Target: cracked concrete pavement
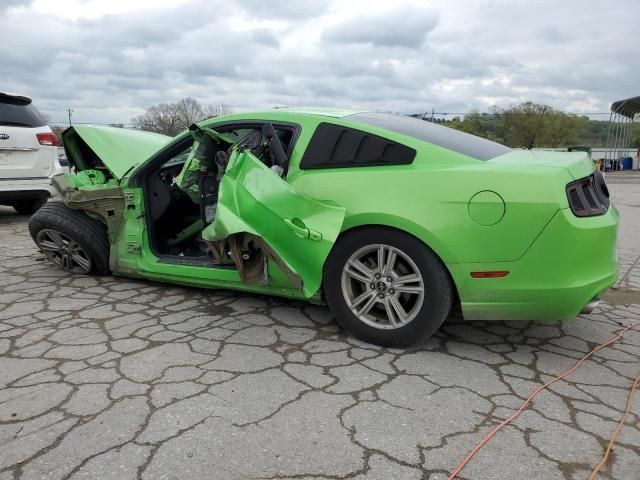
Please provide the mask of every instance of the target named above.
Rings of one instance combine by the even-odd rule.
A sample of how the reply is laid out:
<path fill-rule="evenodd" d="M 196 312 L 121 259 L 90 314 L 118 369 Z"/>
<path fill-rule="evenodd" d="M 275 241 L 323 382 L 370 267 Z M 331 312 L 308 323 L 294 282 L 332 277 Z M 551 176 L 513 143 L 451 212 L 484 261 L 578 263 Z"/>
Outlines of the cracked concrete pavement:
<path fill-rule="evenodd" d="M 410 349 L 386 349 L 360 342 L 338 329 L 326 308 L 286 300 L 215 290 L 192 289 L 115 277 L 85 277 L 65 274 L 42 260 L 27 234 L 26 218 L 0 206 L 0 479 L 248 479 L 444 479 L 491 427 L 511 414 L 538 384 L 568 368 L 596 344 L 605 341 L 640 315 L 640 182 L 617 182 L 613 176 L 609 183 L 622 214 L 620 234 L 621 281 L 597 312 L 566 322 L 464 322 L 452 317 L 435 337 Z M 622 342 L 600 352 L 574 374 L 539 395 L 528 410 L 490 441 L 462 472 L 462 479 L 584 479 L 600 458 L 611 433 L 624 410 L 627 392 L 640 367 L 640 331 L 630 331 Z M 640 394 L 636 394 L 633 412 L 621 432 L 611 460 L 600 479 L 637 479 L 640 465 Z"/>

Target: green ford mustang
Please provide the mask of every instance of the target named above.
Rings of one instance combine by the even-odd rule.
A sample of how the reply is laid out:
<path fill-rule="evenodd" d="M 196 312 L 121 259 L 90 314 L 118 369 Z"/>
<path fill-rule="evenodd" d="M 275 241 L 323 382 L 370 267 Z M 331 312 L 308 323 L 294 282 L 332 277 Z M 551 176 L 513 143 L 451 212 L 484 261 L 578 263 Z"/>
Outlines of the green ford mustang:
<path fill-rule="evenodd" d="M 585 153 L 563 153 L 517 150 L 435 124 L 403 116 L 368 112 L 281 109 L 264 113 L 236 114 L 208 120 L 173 138 L 124 129 L 78 126 L 64 131 L 63 143 L 74 172 L 53 178 L 63 202 L 51 202 L 34 214 L 28 228 L 41 251 L 52 261 L 71 272 L 122 275 L 202 287 L 227 288 L 327 303 L 341 325 L 363 340 L 383 345 L 406 345 L 434 333 L 453 309 L 460 309 L 464 319 L 505 319 L 544 320 L 569 319 L 594 308 L 601 293 L 617 280 L 616 231 L 619 214 L 611 204 L 604 180 Z"/>

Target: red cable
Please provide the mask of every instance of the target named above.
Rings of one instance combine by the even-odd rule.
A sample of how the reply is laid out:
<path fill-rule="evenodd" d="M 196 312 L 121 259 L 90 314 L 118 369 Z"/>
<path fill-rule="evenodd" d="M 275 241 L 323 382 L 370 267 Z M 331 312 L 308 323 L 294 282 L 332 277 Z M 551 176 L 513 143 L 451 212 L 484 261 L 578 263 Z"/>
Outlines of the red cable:
<path fill-rule="evenodd" d="M 593 470 L 587 480 L 591 480 L 595 479 L 599 471 L 606 463 L 615 443 L 617 436 L 624 425 L 628 416 L 630 415 L 632 406 L 633 396 L 640 382 L 640 373 L 634 381 L 628 394 L 626 409 L 624 415 L 618 423 L 610 439 L 605 452 L 600 462 Z"/>
<path fill-rule="evenodd" d="M 634 328 L 640 324 L 640 322 L 635 322 L 621 330 L 616 336 L 604 343 L 599 345 L 592 350 L 571 368 L 560 375 L 541 385 L 523 402 L 517 411 L 508 418 L 499 424 L 480 441 L 457 467 L 448 478 L 448 480 L 454 480 L 457 476 L 476 453 L 500 430 L 511 422 L 522 413 L 536 395 L 541 391 L 572 373 L 596 352 L 604 348 L 621 339 L 627 331 Z"/>

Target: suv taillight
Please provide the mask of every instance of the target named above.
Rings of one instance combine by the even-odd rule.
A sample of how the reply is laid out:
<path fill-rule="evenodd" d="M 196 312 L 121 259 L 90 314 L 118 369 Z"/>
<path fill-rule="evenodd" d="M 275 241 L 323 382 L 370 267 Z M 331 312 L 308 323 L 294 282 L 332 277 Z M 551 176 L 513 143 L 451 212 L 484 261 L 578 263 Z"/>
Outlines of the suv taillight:
<path fill-rule="evenodd" d="M 38 141 L 41 145 L 52 146 L 57 146 L 59 143 L 58 139 L 56 135 L 52 133 L 37 133 L 36 136 Z"/>
<path fill-rule="evenodd" d="M 573 213 L 579 217 L 585 217 L 601 215 L 607 212 L 610 204 L 609 193 L 602 172 L 597 171 L 588 177 L 578 180 L 567 185 L 566 190 L 569 204 Z"/>

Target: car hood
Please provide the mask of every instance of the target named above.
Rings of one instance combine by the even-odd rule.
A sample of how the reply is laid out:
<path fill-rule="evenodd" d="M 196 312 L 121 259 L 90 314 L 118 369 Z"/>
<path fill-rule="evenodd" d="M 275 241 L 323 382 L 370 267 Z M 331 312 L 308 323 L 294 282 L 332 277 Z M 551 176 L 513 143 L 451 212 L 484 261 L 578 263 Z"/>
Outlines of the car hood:
<path fill-rule="evenodd" d="M 494 158 L 487 162 L 492 164 L 519 165 L 526 166 L 530 165 L 548 167 L 556 169 L 566 169 L 575 180 L 589 176 L 594 171 L 594 166 L 588 154 L 584 152 L 559 152 L 539 150 L 512 150 L 511 152 Z"/>
<path fill-rule="evenodd" d="M 143 162 L 167 144 L 173 137 L 153 133 L 114 127 L 92 126 L 74 126 L 65 130 L 62 134 L 63 145 L 69 162 L 79 170 L 91 168 L 100 168 L 100 162 L 119 181 L 131 168 Z"/>

